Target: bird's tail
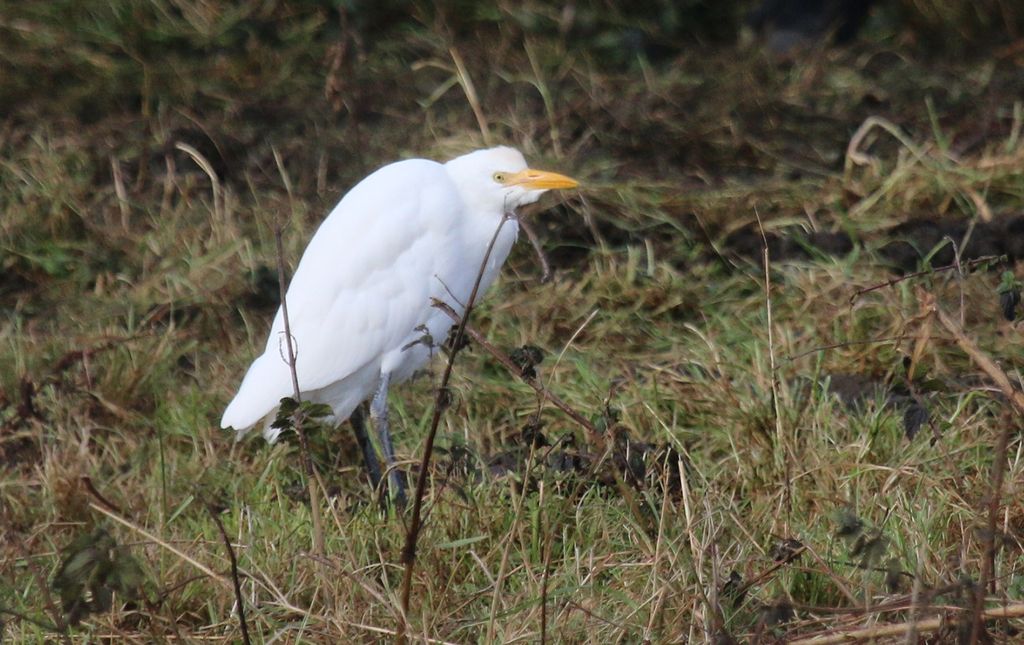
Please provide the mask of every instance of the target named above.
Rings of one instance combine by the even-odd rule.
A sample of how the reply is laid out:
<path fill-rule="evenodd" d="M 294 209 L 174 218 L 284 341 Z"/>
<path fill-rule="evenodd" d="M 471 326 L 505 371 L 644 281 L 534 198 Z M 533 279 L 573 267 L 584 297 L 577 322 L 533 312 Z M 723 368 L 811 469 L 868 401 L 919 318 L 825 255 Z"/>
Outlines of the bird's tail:
<path fill-rule="evenodd" d="M 282 370 L 275 368 L 274 361 L 267 359 L 267 355 L 263 355 L 253 363 L 245 376 L 237 394 L 224 411 L 220 424 L 222 428 L 235 430 L 238 438 L 242 438 L 254 427 L 278 407 L 281 398 L 288 395 L 289 389 L 287 383 L 282 381 Z"/>

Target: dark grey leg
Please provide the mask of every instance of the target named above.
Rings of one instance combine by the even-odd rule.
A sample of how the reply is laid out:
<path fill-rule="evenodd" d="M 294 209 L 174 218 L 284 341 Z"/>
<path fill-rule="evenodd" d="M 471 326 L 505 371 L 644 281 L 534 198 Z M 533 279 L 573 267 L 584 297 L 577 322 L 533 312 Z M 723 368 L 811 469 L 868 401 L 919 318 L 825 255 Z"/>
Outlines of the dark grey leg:
<path fill-rule="evenodd" d="M 381 469 L 377 455 L 367 432 L 364 404 L 360 404 L 352 413 L 349 420 L 358 444 L 362 452 L 366 469 L 374 491 L 378 491 L 381 483 Z"/>
<path fill-rule="evenodd" d="M 394 450 L 389 430 L 389 423 L 387 401 L 390 374 L 384 373 L 380 379 L 378 389 L 371 402 L 370 413 L 380 440 L 388 475 L 389 487 L 398 507 L 404 509 L 406 502 L 406 496 L 403 475 L 395 466 L 395 459 Z"/>

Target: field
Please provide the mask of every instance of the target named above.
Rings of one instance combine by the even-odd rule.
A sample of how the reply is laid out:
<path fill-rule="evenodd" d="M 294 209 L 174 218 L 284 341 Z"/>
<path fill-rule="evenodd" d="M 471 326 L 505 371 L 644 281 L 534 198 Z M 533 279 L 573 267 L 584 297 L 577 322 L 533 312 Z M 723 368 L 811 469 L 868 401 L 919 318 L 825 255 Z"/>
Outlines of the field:
<path fill-rule="evenodd" d="M 1018 642 L 1024 629 L 1024 309 L 1018 305 L 1024 267 L 1024 12 L 1010 1 L 921 0 L 878 4 L 857 41 L 780 56 L 735 38 L 743 3 L 642 3 L 626 14 L 613 3 L 359 3 L 167 0 L 0 4 L 0 642 L 379 642 L 403 633 L 412 642 L 693 643 Z M 384 163 L 409 156 L 442 159 L 497 143 L 517 146 L 532 164 L 575 176 L 582 188 L 549 198 L 523 217 L 536 232 L 541 252 L 521 238 L 499 280 L 468 321 L 480 335 L 457 354 L 427 478 L 423 527 L 411 566 L 405 544 L 411 513 L 376 503 L 350 430 L 305 420 L 306 451 L 292 431 L 274 446 L 255 436 L 237 442 L 217 424 L 251 360 L 260 352 L 279 300 L 277 230 L 288 274 L 325 213 L 353 183 Z M 401 466 L 416 482 L 446 360 L 442 355 L 425 375 L 392 391 L 392 419 Z M 518 357 L 542 350 L 534 378 L 512 373 L 488 349 Z"/>

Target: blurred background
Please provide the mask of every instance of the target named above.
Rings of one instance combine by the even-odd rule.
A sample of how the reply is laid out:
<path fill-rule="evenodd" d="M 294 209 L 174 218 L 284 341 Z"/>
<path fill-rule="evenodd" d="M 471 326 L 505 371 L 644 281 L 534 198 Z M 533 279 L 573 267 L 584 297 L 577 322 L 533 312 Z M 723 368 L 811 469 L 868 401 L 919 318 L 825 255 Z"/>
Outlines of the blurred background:
<path fill-rule="evenodd" d="M 128 251 L 103 223 L 135 218 L 156 203 L 166 212 L 169 168 L 181 182 L 206 175 L 176 143 L 200 154 L 233 201 L 249 205 L 256 191 L 283 189 L 273 149 L 284 161 L 293 191 L 315 221 L 350 184 L 384 162 L 407 156 L 446 157 L 490 143 L 520 145 L 529 157 L 569 158 L 593 182 L 651 181 L 680 188 L 667 198 L 685 215 L 690 192 L 734 182 L 823 177 L 842 169 L 847 142 L 867 117 L 878 114 L 915 137 L 932 138 L 958 155 L 1013 133 L 1022 80 L 1024 7 L 1010 0 L 820 0 L 609 2 L 252 2 L 56 0 L 44 3 L 5 2 L 0 13 L 0 150 L 8 160 L 31 158 L 55 165 L 65 200 L 55 207 L 18 178 L 10 163 L 0 173 L 5 189 L 5 239 L 25 251 L 4 257 L 0 296 L 9 299 L 20 283 L 37 283 L 51 272 L 115 268 Z M 583 231 L 568 231 L 561 243 L 592 242 Z M 71 202 L 89 208 L 88 224 L 72 214 Z M 705 219 L 712 228 L 721 220 L 710 210 Z M 74 250 L 85 238 L 99 248 Z"/>

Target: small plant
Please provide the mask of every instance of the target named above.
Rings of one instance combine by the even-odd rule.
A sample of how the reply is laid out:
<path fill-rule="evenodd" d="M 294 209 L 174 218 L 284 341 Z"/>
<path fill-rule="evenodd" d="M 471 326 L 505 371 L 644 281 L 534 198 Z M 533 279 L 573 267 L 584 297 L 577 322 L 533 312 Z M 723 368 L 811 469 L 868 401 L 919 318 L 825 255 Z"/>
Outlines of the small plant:
<path fill-rule="evenodd" d="M 889 540 L 883 533 L 882 528 L 874 528 L 870 526 L 849 509 L 844 509 L 838 513 L 838 528 L 835 534 L 850 544 L 849 557 L 858 559 L 855 565 L 861 569 L 869 570 L 874 569 L 886 554 L 889 546 Z M 891 570 L 894 565 L 892 559 L 888 563 L 887 571 Z"/>
<path fill-rule="evenodd" d="M 64 555 L 60 566 L 52 581 L 53 589 L 59 594 L 62 609 L 69 625 L 76 625 L 91 614 L 107 611 L 112 608 L 115 594 L 129 600 L 138 599 L 144 582 L 144 575 L 140 565 L 104 528 L 100 527 L 88 533 L 81 534 L 63 551 Z"/>
<path fill-rule="evenodd" d="M 304 422 L 309 421 L 318 422 L 334 413 L 329 405 L 307 401 L 299 402 L 290 397 L 283 397 L 281 401 L 276 415 L 271 427 L 282 432 L 290 430 L 295 431 L 296 418 L 301 418 Z"/>

